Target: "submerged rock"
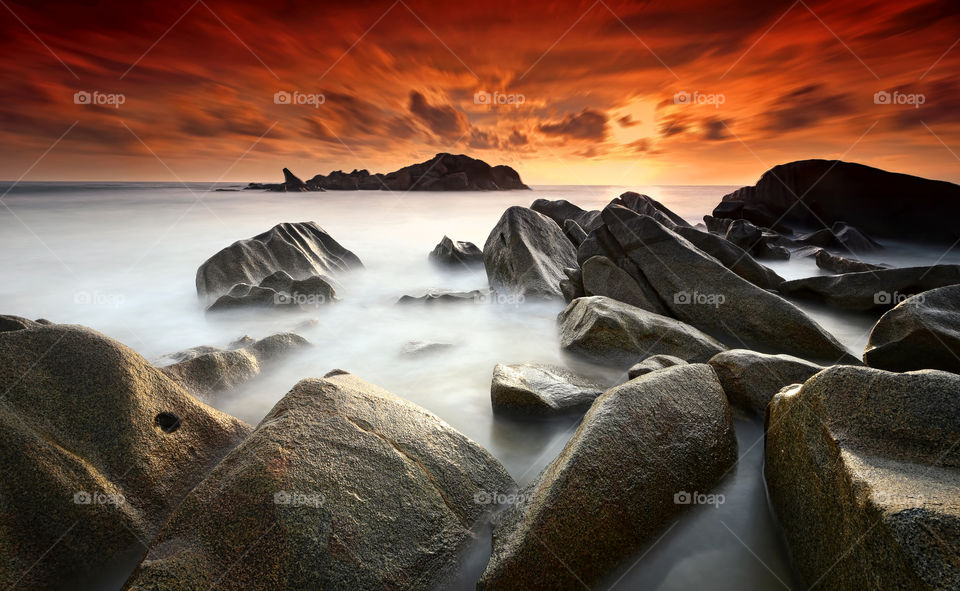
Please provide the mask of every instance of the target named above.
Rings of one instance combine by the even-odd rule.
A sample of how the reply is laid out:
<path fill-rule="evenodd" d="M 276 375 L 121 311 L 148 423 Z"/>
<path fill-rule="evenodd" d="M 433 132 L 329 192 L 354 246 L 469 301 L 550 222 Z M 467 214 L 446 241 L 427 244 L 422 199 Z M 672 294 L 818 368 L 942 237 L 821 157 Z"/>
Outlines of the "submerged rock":
<path fill-rule="evenodd" d="M 737 461 L 737 445 L 729 408 L 719 383 L 708 365 L 682 365 L 649 374 L 612 389 L 597 399 L 562 452 L 519 497 L 522 501 L 510 508 L 495 525 L 493 555 L 478 585 L 479 590 L 516 589 L 572 589 L 595 585 L 636 553 L 651 544 L 680 512 L 689 507 L 687 495 L 709 491 Z"/>
<path fill-rule="evenodd" d="M 81 588 L 105 570 L 120 569 L 142 552 L 141 541 L 151 539 L 170 512 L 218 461 L 251 431 L 245 423 L 202 404 L 131 349 L 92 330 L 76 325 L 38 325 L 0 333 L 0 446 L 0 558 L 0 581 L 5 587 L 29 589 Z"/>
<path fill-rule="evenodd" d="M 330 275 L 364 267 L 359 259 L 313 222 L 280 224 L 261 234 L 249 239 L 238 241 L 223 249 L 203 263 L 198 269 L 196 280 L 197 292 L 201 297 L 214 298 L 227 293 L 237 284 L 257 285 L 265 278 L 279 271 L 285 271 L 293 280 L 317 276 L 328 279 Z"/>
<path fill-rule="evenodd" d="M 595 296 L 575 299 L 558 317 L 561 350 L 600 365 L 616 367 L 625 370 L 641 360 L 653 355 L 671 355 L 688 361 L 703 362 L 725 349 L 723 345 L 711 337 L 684 323 L 603 296 Z"/>
<path fill-rule="evenodd" d="M 310 342 L 294 333 L 280 333 L 257 341 L 238 343 L 234 349 L 196 348 L 186 354 L 174 354 L 182 358 L 176 363 L 158 369 L 192 394 L 201 397 L 214 392 L 231 390 L 260 374 L 263 369 L 276 359 L 311 346 Z"/>
<path fill-rule="evenodd" d="M 940 369 L 960 374 L 960 285 L 953 285 L 924 292 L 906 299 L 881 317 L 871 332 L 864 355 L 864 360 L 868 366 L 894 371 L 907 371 L 921 369 Z"/>
<path fill-rule="evenodd" d="M 400 357 L 418 357 L 440 353 L 448 350 L 454 347 L 454 344 L 441 342 L 429 341 L 411 341 L 403 345 L 399 353 Z"/>
<path fill-rule="evenodd" d="M 782 390 L 771 402 L 767 421 L 765 475 L 771 500 L 797 566 L 807 584 L 836 590 L 887 589 L 960 589 L 960 569 L 955 558 L 960 550 L 960 444 L 960 375 L 931 370 L 899 374 L 869 368 L 840 366 L 823 370 L 802 385 Z"/>
<path fill-rule="evenodd" d="M 428 290 L 423 296 L 417 296 L 405 295 L 398 299 L 397 304 L 405 305 L 418 304 L 438 304 L 461 303 L 482 304 L 497 298 L 490 290 L 455 291 L 442 289 L 436 289 L 434 290 Z"/>
<path fill-rule="evenodd" d="M 585 412 L 593 402 L 606 388 L 598 383 L 578 375 L 563 367 L 543 364 L 521 364 L 509 365 L 497 364 L 494 369 L 491 387 L 491 397 L 494 413 L 509 414 L 523 416 L 550 416 L 567 413 Z"/>
<path fill-rule="evenodd" d="M 453 268 L 470 268 L 483 266 L 483 253 L 477 246 L 470 242 L 454 241 L 445 235 L 442 240 L 428 256 L 429 261 L 439 266 Z"/>
<path fill-rule="evenodd" d="M 908 297 L 933 289 L 950 285 L 960 284 L 960 265 L 937 265 L 933 266 L 885 269 L 832 276 L 818 276 L 784 282 L 779 288 L 782 293 L 799 298 L 813 299 L 838 308 L 853 311 L 883 311 L 891 308 Z"/>
<path fill-rule="evenodd" d="M 506 210 L 488 237 L 483 250 L 484 262 L 490 286 L 499 293 L 539 299 L 560 299 L 562 295 L 559 285 L 564 278 L 563 268 L 576 266 L 576 251 L 557 224 L 545 216 L 530 209 L 514 206 Z"/>
<path fill-rule="evenodd" d="M 444 584 L 457 570 L 462 552 L 474 541 L 473 530 L 496 505 L 478 502 L 511 494 L 517 487 L 505 470 L 488 452 L 428 411 L 339 369 L 322 379 L 303 379 L 271 410 L 248 439 L 234 451 L 183 501 L 151 544 L 150 550 L 128 582 L 127 588 L 156 590 L 225 588 L 259 590 L 290 589 L 422 589 Z"/>
<path fill-rule="evenodd" d="M 771 227 L 779 220 L 778 227 L 812 228 L 839 222 L 851 223 L 871 235 L 895 239 L 952 243 L 960 238 L 960 226 L 954 222 L 960 215 L 960 185 L 890 172 L 858 164 L 832 160 L 804 160 L 778 165 L 764 173 L 755 186 L 741 188 L 725 196 L 712 215 L 718 218 L 746 219 L 760 226 Z"/>
<path fill-rule="evenodd" d="M 716 373 L 731 404 L 741 410 L 763 416 L 770 401 L 781 389 L 789 385 L 805 382 L 810 377 L 823 369 L 822 366 L 788 355 L 771 355 L 743 349 L 736 349 L 723 352 L 710 359 L 709 363 Z"/>
<path fill-rule="evenodd" d="M 821 248 L 816 250 L 815 257 L 816 263 L 818 267 L 832 273 L 839 274 L 881 270 L 886 267 L 878 265 L 867 263 L 857 260 L 835 255 Z"/>

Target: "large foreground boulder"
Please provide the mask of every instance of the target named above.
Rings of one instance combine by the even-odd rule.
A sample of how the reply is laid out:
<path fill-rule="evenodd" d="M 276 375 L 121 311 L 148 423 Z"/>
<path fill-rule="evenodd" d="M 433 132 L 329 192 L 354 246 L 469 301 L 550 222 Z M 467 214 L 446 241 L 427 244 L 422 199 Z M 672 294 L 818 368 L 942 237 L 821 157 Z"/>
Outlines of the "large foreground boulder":
<path fill-rule="evenodd" d="M 545 216 L 530 209 L 514 206 L 506 210 L 488 237 L 483 249 L 484 263 L 490 286 L 499 293 L 522 296 L 533 299 L 562 299 L 559 283 L 566 278 L 563 268 L 576 266 L 576 251 L 557 224 Z"/>
<path fill-rule="evenodd" d="M 128 589 L 156 590 L 225 588 L 258 590 L 295 589 L 420 589 L 439 586 L 455 572 L 461 552 L 473 542 L 473 529 L 493 506 L 474 501 L 486 495 L 493 500 L 513 493 L 516 484 L 491 455 L 428 411 L 339 370 L 322 379 L 302 380 L 275 406 L 246 441 L 234 451 L 184 500 L 151 544 L 151 550 L 128 582 Z"/>
<path fill-rule="evenodd" d="M 0 332 L 0 468 L 4 476 L 0 480 L 0 581 L 6 588 L 37 589 L 81 588 L 105 571 L 126 569 L 142 550 L 142 541 L 151 539 L 173 508 L 233 446 L 239 443 L 251 430 L 243 422 L 202 404 L 131 349 L 96 332 L 79 326 L 35 324 L 22 329 Z"/>
<path fill-rule="evenodd" d="M 342 246 L 314 222 L 281 223 L 266 232 L 249 239 L 238 241 L 216 253 L 199 267 L 196 278 L 197 293 L 202 297 L 213 298 L 225 294 L 238 284 L 257 285 L 265 278 L 279 271 L 284 271 L 294 279 L 303 279 L 314 276 L 325 277 L 348 270 L 362 268 L 362 264 L 357 256 Z"/>
<path fill-rule="evenodd" d="M 696 248 L 691 243 L 648 216 L 640 216 L 622 207 L 610 206 L 602 214 L 606 226 L 668 308 L 672 316 L 720 338 L 728 344 L 749 346 L 768 352 L 790 354 L 810 359 L 822 359 L 834 363 L 840 361 L 857 362 L 837 340 L 793 304 L 747 281 L 730 271 L 717 260 Z"/>
<path fill-rule="evenodd" d="M 601 384 L 578 375 L 563 367 L 544 364 L 517 364 L 511 365 L 497 364 L 494 369 L 491 387 L 491 396 L 492 406 L 495 413 L 523 416 L 544 417 L 568 413 L 585 412 L 597 397 L 603 393 L 606 388 Z"/>
<path fill-rule="evenodd" d="M 771 401 L 767 423 L 765 472 L 770 498 L 786 536 L 794 560 L 808 586 L 837 590 L 888 589 L 960 589 L 960 456 L 960 375 L 930 370 L 900 374 L 862 367 L 837 366 L 824 370 L 802 385 L 783 390 Z"/>
<path fill-rule="evenodd" d="M 822 370 L 822 366 L 788 355 L 771 355 L 743 349 L 735 349 L 720 353 L 708 361 L 715 371 L 731 404 L 746 412 L 763 416 L 771 399 L 785 386 L 804 382 L 813 375 Z"/>
<path fill-rule="evenodd" d="M 234 389 L 260 374 L 264 368 L 297 351 L 310 347 L 310 342 L 295 333 L 280 333 L 230 349 L 224 349 L 215 347 L 197 348 L 196 354 L 188 353 L 175 363 L 160 367 L 160 371 L 179 384 L 194 396 L 203 397 L 212 393 Z"/>
<path fill-rule="evenodd" d="M 864 355 L 864 360 L 869 366 L 893 371 L 907 371 L 919 369 L 938 369 L 960 373 L 960 285 L 954 285 L 921 293 L 905 300 L 882 316 L 871 332 Z"/>
<path fill-rule="evenodd" d="M 560 455 L 544 471 L 495 525 L 493 555 L 477 588 L 486 591 L 505 589 L 576 589 L 595 586 L 656 539 L 678 513 L 687 508 L 686 495 L 710 491 L 737 460 L 737 446 L 728 403 L 710 366 L 696 364 L 673 367 L 646 375 L 612 389 L 597 399 Z"/>
<path fill-rule="evenodd" d="M 885 269 L 828 276 L 818 276 L 783 282 L 779 288 L 781 292 L 792 297 L 815 300 L 840 309 L 863 312 L 888 310 L 909 297 L 926 291 L 950 285 L 960 284 L 960 265 L 936 265 L 931 266 Z"/>
<path fill-rule="evenodd" d="M 746 219 L 760 226 L 771 227 L 820 228 L 840 222 L 848 222 L 870 235 L 884 238 L 952 243 L 960 238 L 960 226 L 955 222 L 960 216 L 960 185 L 890 172 L 859 164 L 832 160 L 804 160 L 778 165 L 764 173 L 755 186 L 744 187 L 725 196 L 713 212 L 716 218 Z"/>
<path fill-rule="evenodd" d="M 592 362 L 625 370 L 640 361 L 652 355 L 671 355 L 690 362 L 704 362 L 726 348 L 720 342 L 692 327 L 674 319 L 663 316 L 602 296 L 576 298 L 558 317 L 561 349 L 565 352 Z"/>

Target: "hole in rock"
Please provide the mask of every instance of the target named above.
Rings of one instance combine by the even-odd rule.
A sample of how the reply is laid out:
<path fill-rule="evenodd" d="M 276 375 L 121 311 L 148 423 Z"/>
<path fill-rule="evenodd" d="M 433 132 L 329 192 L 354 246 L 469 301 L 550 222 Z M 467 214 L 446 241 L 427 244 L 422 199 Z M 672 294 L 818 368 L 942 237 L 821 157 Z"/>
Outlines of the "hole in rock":
<path fill-rule="evenodd" d="M 169 412 L 160 412 L 155 418 L 155 426 L 156 426 L 166 433 L 172 433 L 181 427 L 181 419 L 176 415 Z"/>

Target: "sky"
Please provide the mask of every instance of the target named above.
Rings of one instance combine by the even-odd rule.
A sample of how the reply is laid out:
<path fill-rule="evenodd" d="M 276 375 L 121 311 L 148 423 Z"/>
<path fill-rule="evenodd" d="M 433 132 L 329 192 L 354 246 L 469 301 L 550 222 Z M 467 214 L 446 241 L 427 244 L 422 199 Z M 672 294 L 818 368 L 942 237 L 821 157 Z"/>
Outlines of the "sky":
<path fill-rule="evenodd" d="M 0 180 L 278 181 L 285 166 L 304 178 L 336 169 L 386 172 L 442 152 L 465 153 L 492 163 L 513 165 L 528 184 L 751 184 L 772 165 L 807 158 L 837 158 L 960 183 L 960 4 L 957 0 L 849 1 L 684 0 L 551 2 L 429 2 L 416 0 L 332 2 L 209 0 L 20 2 L 0 0 Z"/>

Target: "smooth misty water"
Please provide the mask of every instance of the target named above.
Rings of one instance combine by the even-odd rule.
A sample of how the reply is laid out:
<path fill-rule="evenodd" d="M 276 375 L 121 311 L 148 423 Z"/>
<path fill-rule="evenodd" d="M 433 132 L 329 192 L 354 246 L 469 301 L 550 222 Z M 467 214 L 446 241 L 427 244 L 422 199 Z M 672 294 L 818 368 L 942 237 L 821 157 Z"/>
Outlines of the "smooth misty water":
<path fill-rule="evenodd" d="M 599 208 L 627 189 L 652 195 L 692 222 L 699 221 L 731 187 L 712 186 L 614 187 L 544 187 L 531 191 L 495 193 L 425 193 L 344 192 L 277 194 L 260 192 L 213 192 L 207 184 L 89 184 L 23 183 L 2 198 L 9 208 L 0 208 L 0 245 L 4 281 L 0 286 L 0 313 L 87 325 L 129 345 L 150 360 L 159 363 L 166 354 L 198 345 L 225 345 L 243 334 L 257 338 L 294 329 L 315 344 L 237 390 L 205 401 L 255 425 L 300 378 L 321 376 L 334 368 L 345 369 L 433 411 L 496 455 L 520 484 L 527 484 L 555 457 L 572 433 L 577 421 L 521 422 L 493 418 L 489 396 L 491 373 L 495 363 L 562 362 L 554 322 L 562 304 L 423 306 L 395 306 L 396 298 L 434 288 L 476 289 L 487 286 L 484 272 L 444 272 L 427 264 L 427 255 L 444 234 L 481 245 L 506 206 L 530 204 L 535 198 L 565 198 L 587 209 Z M 767 508 L 761 475 L 762 431 L 755 423 L 738 424 L 742 461 L 722 485 L 728 501 L 718 509 L 700 508 L 690 512 L 625 575 L 618 588 L 674 589 L 700 587 L 717 589 L 778 588 L 791 582 L 789 562 Z M 315 221 L 363 260 L 367 270 L 340 276 L 342 303 L 299 315 L 242 313 L 223 317 L 205 316 L 193 285 L 197 266 L 224 246 L 259 233 L 282 221 Z M 863 349 L 872 320 L 803 306 L 856 353 Z M 899 264 L 932 264 L 940 253 L 889 249 L 873 259 Z M 397 354 L 405 343 L 418 340 L 452 343 L 456 346 L 443 353 L 409 359 Z M 819 273 L 811 260 L 771 264 L 783 277 L 794 278 Z M 482 554 L 464 566 L 470 572 L 482 570 Z M 313 317 L 317 323 L 306 329 L 301 324 Z"/>

